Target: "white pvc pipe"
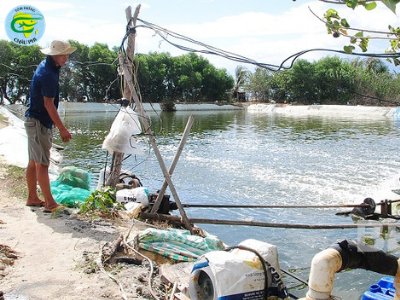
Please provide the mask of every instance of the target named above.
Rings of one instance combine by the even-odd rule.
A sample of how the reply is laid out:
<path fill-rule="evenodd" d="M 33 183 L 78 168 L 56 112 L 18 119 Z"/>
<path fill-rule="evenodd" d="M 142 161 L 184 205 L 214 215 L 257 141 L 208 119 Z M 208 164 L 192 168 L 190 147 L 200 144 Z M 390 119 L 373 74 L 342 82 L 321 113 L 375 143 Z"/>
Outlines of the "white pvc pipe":
<path fill-rule="evenodd" d="M 342 265 L 342 258 L 340 254 L 337 250 L 330 248 L 322 251 L 315 255 L 312 261 L 309 279 L 309 289 L 306 296 L 306 300 L 327 300 L 331 299 L 331 293 L 333 289 L 334 283 L 334 278 L 337 271 L 339 271 Z"/>
<path fill-rule="evenodd" d="M 322 251 L 315 255 L 312 261 L 309 279 L 309 289 L 306 295 L 306 298 L 302 298 L 298 300 L 328 300 L 339 299 L 331 295 L 333 288 L 335 274 L 342 268 L 342 259 L 341 254 L 337 250 L 330 248 Z M 397 260 L 397 271 L 394 279 L 395 295 L 394 300 L 400 300 L 400 259 Z"/>

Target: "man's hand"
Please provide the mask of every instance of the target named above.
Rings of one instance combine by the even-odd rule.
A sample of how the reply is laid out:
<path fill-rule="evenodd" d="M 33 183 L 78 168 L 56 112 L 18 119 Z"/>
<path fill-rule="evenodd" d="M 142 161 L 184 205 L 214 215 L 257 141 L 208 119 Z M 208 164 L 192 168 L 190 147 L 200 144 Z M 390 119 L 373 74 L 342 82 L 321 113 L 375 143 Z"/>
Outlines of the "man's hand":
<path fill-rule="evenodd" d="M 72 138 L 72 137 L 69 131 L 64 127 L 65 128 L 58 130 L 60 131 L 60 135 L 63 142 L 69 142 Z"/>
<path fill-rule="evenodd" d="M 54 124 L 55 125 L 53 126 L 58 128 L 63 142 L 68 142 L 70 141 L 72 137 L 70 133 L 64 125 L 59 116 L 57 109 L 54 104 L 54 98 L 44 97 L 44 105 L 48 113 Z"/>

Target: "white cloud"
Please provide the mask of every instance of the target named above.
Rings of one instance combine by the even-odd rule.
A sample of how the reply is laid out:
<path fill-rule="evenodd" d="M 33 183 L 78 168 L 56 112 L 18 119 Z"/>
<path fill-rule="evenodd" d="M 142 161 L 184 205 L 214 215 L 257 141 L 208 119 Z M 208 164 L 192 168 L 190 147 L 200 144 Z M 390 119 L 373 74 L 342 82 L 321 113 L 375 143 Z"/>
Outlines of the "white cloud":
<path fill-rule="evenodd" d="M 39 9 L 40 11 L 45 12 L 49 12 L 59 10 L 61 10 L 69 8 L 73 8 L 74 6 L 73 4 L 69 2 L 57 1 L 51 1 L 53 2 L 45 1 L 29 1 L 29 5 L 31 5 Z M 16 6 L 18 5 L 14 5 L 14 7 Z"/>

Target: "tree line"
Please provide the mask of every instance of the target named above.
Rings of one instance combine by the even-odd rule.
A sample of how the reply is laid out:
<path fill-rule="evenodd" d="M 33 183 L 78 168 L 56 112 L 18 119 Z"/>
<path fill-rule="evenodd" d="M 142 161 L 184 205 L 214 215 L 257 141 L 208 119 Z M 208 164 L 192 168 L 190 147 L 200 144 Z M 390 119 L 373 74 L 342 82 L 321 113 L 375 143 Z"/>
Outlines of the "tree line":
<path fill-rule="evenodd" d="M 134 58 L 135 79 L 141 96 L 144 102 L 163 103 L 178 101 L 184 101 L 193 102 L 227 100 L 227 91 L 232 90 L 234 82 L 233 77 L 229 75 L 226 69 L 217 69 L 206 59 L 193 53 L 174 57 L 167 53 L 158 53 L 154 52 L 147 54 L 136 54 Z M 75 41 L 69 40 L 70 45 L 77 47 L 77 51 L 70 55 L 67 65 L 62 68 L 60 74 L 60 97 L 67 101 L 88 101 L 95 102 L 112 101 L 121 98 L 123 83 L 122 73 L 119 68 L 118 55 L 118 48 L 109 49 L 108 45 L 101 43 L 96 43 L 90 47 Z M 30 81 L 37 66 L 45 57 L 40 51 L 40 47 L 36 45 L 28 46 L 21 46 L 7 40 L 0 40 L 0 104 L 5 103 L 6 99 L 10 104 L 19 101 L 26 103 L 29 98 Z"/>
<path fill-rule="evenodd" d="M 400 79 L 398 73 L 390 71 L 388 65 L 381 60 L 374 58 L 347 60 L 335 56 L 322 58 L 318 61 L 311 62 L 302 59 L 295 62 L 291 69 L 280 72 L 273 72 L 258 67 L 254 72 L 247 72 L 240 66 L 236 69 L 236 73 L 245 73 L 241 84 L 248 93 L 251 100 L 266 102 L 310 104 L 363 105 L 389 106 L 394 105 L 400 105 Z"/>
<path fill-rule="evenodd" d="M 167 53 L 151 52 L 147 54 L 136 54 L 133 61 L 136 75 L 134 79 L 139 93 L 144 102 L 162 103 L 168 105 L 181 101 L 186 102 L 240 101 L 244 99 L 265 102 L 310 104 L 398 105 L 400 92 L 400 81 L 397 73 L 391 72 L 383 61 L 373 58 L 348 60 L 337 57 L 326 57 L 318 61 L 297 60 L 291 69 L 277 72 L 261 68 L 250 71 L 242 66 L 238 66 L 234 76 L 228 74 L 227 69 L 218 69 L 202 56 L 192 53 L 174 57 Z M 69 41 L 71 45 L 77 47 L 77 51 L 72 54 L 67 65 L 60 70 L 60 97 L 68 101 L 87 101 L 96 102 L 111 101 L 121 98 L 123 85 L 118 59 L 118 48 L 109 49 L 106 44 L 96 43 L 90 47 L 75 41 Z M 36 45 L 28 46 L 21 46 L 7 40 L 0 40 L 0 104 L 6 103 L 27 102 L 31 78 L 37 66 L 45 57 L 40 51 L 40 47 Z"/>

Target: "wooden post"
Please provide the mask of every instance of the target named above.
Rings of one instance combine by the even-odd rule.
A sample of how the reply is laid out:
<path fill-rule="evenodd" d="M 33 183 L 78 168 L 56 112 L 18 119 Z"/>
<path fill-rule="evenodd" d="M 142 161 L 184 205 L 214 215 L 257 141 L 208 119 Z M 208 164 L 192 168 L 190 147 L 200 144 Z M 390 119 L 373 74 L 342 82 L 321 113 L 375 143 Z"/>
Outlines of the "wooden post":
<path fill-rule="evenodd" d="M 130 94 L 133 99 L 138 110 L 138 114 L 143 118 L 141 118 L 145 133 L 149 138 L 151 144 L 155 153 L 157 159 L 161 168 L 165 179 L 170 187 L 171 193 L 177 205 L 184 223 L 185 227 L 192 233 L 192 227 L 189 222 L 180 200 L 173 184 L 171 178 L 159 151 L 157 144 L 153 135 L 149 124 L 147 118 L 144 118 L 145 114 L 143 106 L 136 92 L 135 88 L 133 84 L 132 69 L 132 63 L 133 58 L 124 57 L 121 51 L 119 51 L 118 56 L 121 68 L 122 68 L 124 76 L 124 82 L 126 86 L 125 90 L 129 90 Z M 130 16 L 126 15 L 127 19 L 136 24 L 137 17 L 140 6 L 139 5 L 135 12 L 135 16 L 131 20 Z M 132 43 L 131 47 L 134 49 L 133 42 L 134 44 L 134 39 L 128 43 L 130 44 Z M 131 8 L 129 7 L 127 10 Z"/>
<path fill-rule="evenodd" d="M 185 144 L 191 128 L 193 124 L 194 120 L 194 116 L 192 115 L 191 115 L 188 120 L 187 124 L 185 128 L 183 136 L 179 145 L 178 150 L 170 167 L 169 171 L 169 175 L 172 176 L 178 161 L 183 149 L 184 145 Z M 159 192 L 156 200 L 151 211 L 151 213 L 155 213 L 157 212 L 159 208 L 168 185 L 168 182 L 165 180 L 162 187 Z"/>
<path fill-rule="evenodd" d="M 387 200 L 382 201 L 384 200 L 382 200 L 381 203 L 381 217 L 385 218 L 388 217 L 388 204 Z"/>
<path fill-rule="evenodd" d="M 122 164 L 124 153 L 116 152 L 113 153 L 113 154 L 110 172 L 109 176 L 107 180 L 106 185 L 107 186 L 115 187 L 118 182 L 120 173 L 121 173 Z"/>
<path fill-rule="evenodd" d="M 111 166 L 110 174 L 106 183 L 107 186 L 115 187 L 118 182 L 121 171 L 124 154 L 125 153 L 115 152 L 113 154 Z M 133 67 L 132 63 L 134 54 L 135 40 L 135 35 L 131 34 L 128 37 L 128 44 L 126 54 L 130 59 L 129 61 L 128 59 L 130 72 L 132 73 L 132 69 Z M 125 11 L 127 21 L 131 27 L 135 27 L 137 18 L 140 9 L 140 5 L 138 5 L 135 11 L 134 17 L 132 19 L 131 7 L 129 6 Z M 127 81 L 125 79 L 124 84 L 124 89 L 123 98 L 127 99 L 129 103 L 128 106 L 131 102 L 132 96 L 132 92 Z"/>

